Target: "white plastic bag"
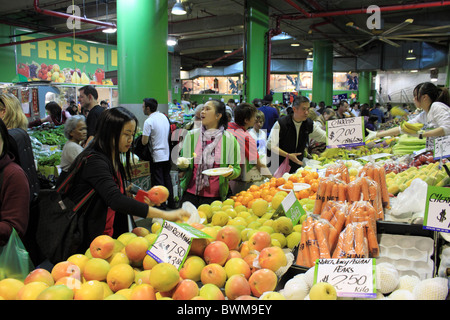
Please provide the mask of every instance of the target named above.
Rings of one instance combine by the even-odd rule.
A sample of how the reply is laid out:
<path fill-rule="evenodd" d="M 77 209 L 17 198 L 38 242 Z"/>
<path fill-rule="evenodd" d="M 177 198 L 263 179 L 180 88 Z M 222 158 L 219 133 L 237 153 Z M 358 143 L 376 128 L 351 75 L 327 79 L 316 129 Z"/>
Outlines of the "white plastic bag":
<path fill-rule="evenodd" d="M 425 209 L 427 190 L 428 184 L 419 178 L 416 178 L 411 182 L 410 186 L 403 191 L 404 192 L 399 193 L 395 202 L 392 207 L 391 212 L 392 215 L 397 217 L 407 213 L 420 213 L 424 213 Z"/>
<path fill-rule="evenodd" d="M 182 210 L 183 209 L 190 213 L 190 216 L 186 223 L 190 224 L 193 223 L 203 223 L 204 221 L 204 219 L 200 218 L 200 216 L 196 207 L 190 202 L 186 201 L 187 202 L 183 202 L 182 206 Z"/>

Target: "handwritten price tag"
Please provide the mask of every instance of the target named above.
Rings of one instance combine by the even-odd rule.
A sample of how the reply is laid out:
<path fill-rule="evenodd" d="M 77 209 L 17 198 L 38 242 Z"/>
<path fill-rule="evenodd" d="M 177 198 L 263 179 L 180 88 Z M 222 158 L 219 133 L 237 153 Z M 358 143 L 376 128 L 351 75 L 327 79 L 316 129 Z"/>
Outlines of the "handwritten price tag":
<path fill-rule="evenodd" d="M 197 229 L 194 228 L 187 224 L 180 224 L 168 221 L 165 220 L 159 234 L 151 248 L 146 252 L 159 263 L 165 262 L 166 263 L 170 263 L 179 269 L 180 269 L 188 253 L 193 239 L 198 238 L 211 238 L 210 236 Z"/>
<path fill-rule="evenodd" d="M 434 159 L 437 160 L 444 158 L 450 157 L 450 135 L 446 135 L 448 136 L 438 137 L 434 139 Z"/>
<path fill-rule="evenodd" d="M 323 282 L 327 282 L 335 287 L 338 297 L 343 297 L 376 298 L 375 259 L 364 258 L 346 259 L 318 259 L 315 265 L 314 283 Z"/>
<path fill-rule="evenodd" d="M 440 187 L 428 186 L 427 191 L 427 200 L 425 208 L 423 227 L 425 229 L 432 230 L 440 232 L 445 232 L 450 233 L 450 188 Z"/>
<path fill-rule="evenodd" d="M 326 122 L 327 142 L 327 148 L 346 147 L 351 147 L 365 145 L 364 141 L 365 137 L 363 127 L 363 117 L 353 117 L 351 118 L 346 118 L 342 119 L 330 120 Z"/>

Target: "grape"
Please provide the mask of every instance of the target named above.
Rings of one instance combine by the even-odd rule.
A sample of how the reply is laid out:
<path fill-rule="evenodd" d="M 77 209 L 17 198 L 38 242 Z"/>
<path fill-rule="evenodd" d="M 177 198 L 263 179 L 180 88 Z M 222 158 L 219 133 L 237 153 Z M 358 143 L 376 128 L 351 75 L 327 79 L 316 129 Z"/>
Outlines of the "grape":
<path fill-rule="evenodd" d="M 32 64 L 29 67 L 30 73 L 30 77 L 32 78 L 36 78 L 37 76 L 36 72 L 38 67 L 36 65 Z"/>

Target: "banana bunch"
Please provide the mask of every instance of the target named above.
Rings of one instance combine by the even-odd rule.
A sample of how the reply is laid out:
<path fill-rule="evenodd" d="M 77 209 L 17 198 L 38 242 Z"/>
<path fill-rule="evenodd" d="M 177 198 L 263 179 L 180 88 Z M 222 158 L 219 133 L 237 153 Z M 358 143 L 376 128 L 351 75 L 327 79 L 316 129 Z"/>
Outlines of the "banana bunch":
<path fill-rule="evenodd" d="M 402 116 L 406 115 L 406 111 L 404 110 L 399 107 L 396 106 L 392 108 L 390 112 L 392 114 L 390 115 L 397 116 Z"/>
<path fill-rule="evenodd" d="M 416 123 L 412 124 L 405 121 L 403 121 L 401 125 L 401 130 L 406 133 L 411 134 L 417 134 L 420 129 L 422 129 L 423 125 L 424 124 L 418 123 Z"/>

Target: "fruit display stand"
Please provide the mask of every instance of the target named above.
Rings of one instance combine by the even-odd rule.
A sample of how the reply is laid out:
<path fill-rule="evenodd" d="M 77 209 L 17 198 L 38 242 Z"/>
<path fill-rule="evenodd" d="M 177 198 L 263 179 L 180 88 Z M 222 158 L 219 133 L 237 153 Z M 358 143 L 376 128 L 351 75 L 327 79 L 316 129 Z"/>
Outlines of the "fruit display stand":
<path fill-rule="evenodd" d="M 343 254 L 342 259 L 363 257 L 376 258 L 377 299 L 446 299 L 448 295 L 448 279 L 437 275 L 437 269 L 445 241 L 438 233 L 423 229 L 418 219 L 403 221 L 392 221 L 390 211 L 401 191 L 396 195 L 388 191 L 393 176 L 407 170 L 411 163 L 400 171 L 388 171 L 389 160 L 382 159 L 367 161 L 354 160 L 323 162 L 302 168 L 292 175 L 287 174 L 282 178 L 273 178 L 239 193 L 226 200 L 200 206 L 192 211 L 198 219 L 189 223 L 210 238 L 194 239 L 180 269 L 174 268 L 166 262 L 159 263 L 146 252 L 154 245 L 163 225 L 155 221 L 149 228 L 138 227 L 114 239 L 103 236 L 96 238 L 86 252 L 76 254 L 57 264 L 49 271 L 36 270 L 15 284 L 0 281 L 0 295 L 23 299 L 25 292 L 39 299 L 112 299 L 235 300 L 295 300 L 337 298 L 335 294 L 326 296 L 317 293 L 319 285 L 313 283 L 315 266 L 306 263 L 301 249 L 304 242 L 317 243 L 316 254 L 326 253 L 323 241 L 334 235 L 334 248 L 338 247 L 340 234 L 347 235 L 346 250 L 327 250 L 331 258 L 335 251 Z M 281 210 L 283 201 L 292 192 L 306 213 L 295 223 Z M 338 208 L 347 211 L 346 221 L 355 228 L 338 227 Z M 49 281 L 49 285 L 32 289 L 30 284 L 35 277 Z M 333 225 L 334 231 L 329 225 L 328 238 L 319 234 L 311 239 L 311 225 L 324 234 L 328 224 Z M 407 174 L 417 173 L 430 165 L 428 171 L 437 169 L 433 164 L 420 164 L 418 169 L 411 169 Z M 309 184 L 310 188 L 299 190 L 294 188 L 300 183 Z M 407 190 L 415 179 L 411 176 L 408 181 L 403 181 Z M 310 257 L 307 261 L 315 261 Z"/>

